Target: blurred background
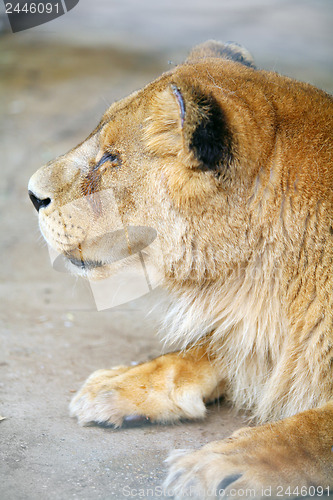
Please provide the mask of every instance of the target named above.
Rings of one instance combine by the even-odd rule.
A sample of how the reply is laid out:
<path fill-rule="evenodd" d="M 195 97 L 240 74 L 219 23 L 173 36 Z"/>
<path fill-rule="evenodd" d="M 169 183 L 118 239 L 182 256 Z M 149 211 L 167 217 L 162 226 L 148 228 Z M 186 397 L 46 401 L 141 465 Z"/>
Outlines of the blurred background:
<path fill-rule="evenodd" d="M 184 59 L 192 46 L 207 39 L 239 42 L 250 50 L 260 68 L 276 71 L 313 84 L 329 92 L 333 92 L 333 0 L 81 0 L 72 10 L 51 22 L 12 34 L 5 11 L 4 2 L 0 2 L 0 144 L 1 169 L 0 184 L 1 251 L 0 279 L 0 499 L 124 499 L 123 487 L 129 485 L 132 489 L 158 487 L 166 473 L 163 462 L 171 448 L 192 448 L 228 434 L 243 423 L 242 416 L 236 418 L 226 405 L 211 407 L 206 423 L 188 423 L 175 427 L 152 426 L 117 431 L 92 427 L 81 429 L 68 417 L 67 406 L 70 398 L 90 372 L 96 369 L 148 359 L 158 355 L 162 347 L 156 335 L 157 315 L 146 316 L 160 292 L 156 290 L 151 295 L 112 310 L 97 314 L 88 284 L 52 270 L 46 247 L 40 238 L 36 214 L 27 196 L 27 185 L 30 175 L 43 164 L 70 149 L 90 133 L 107 107 L 114 101 L 139 88 Z M 164 498 L 155 490 L 142 498 Z"/>

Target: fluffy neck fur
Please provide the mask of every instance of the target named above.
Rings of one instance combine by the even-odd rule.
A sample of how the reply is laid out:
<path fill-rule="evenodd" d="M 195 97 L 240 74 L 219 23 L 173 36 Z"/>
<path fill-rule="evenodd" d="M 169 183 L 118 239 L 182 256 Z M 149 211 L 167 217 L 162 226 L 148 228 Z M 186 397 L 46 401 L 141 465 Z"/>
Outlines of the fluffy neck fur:
<path fill-rule="evenodd" d="M 259 266 L 257 261 L 249 262 L 246 267 L 236 269 L 223 281 L 205 282 L 200 285 L 196 282 L 170 283 L 166 285 L 175 297 L 164 320 L 163 330 L 168 332 L 165 338 L 167 343 L 180 345 L 183 350 L 193 344 L 207 343 L 214 361 L 219 367 L 221 378 L 227 381 L 226 397 L 239 409 L 250 410 L 252 416 L 258 421 L 263 422 L 288 416 L 326 402 L 332 395 L 332 377 L 323 377 L 325 359 L 322 359 L 322 351 L 318 351 L 318 343 L 329 327 L 329 318 L 317 324 L 318 328 L 310 327 L 314 320 L 309 318 L 310 338 L 309 343 L 304 343 L 296 327 L 292 327 L 290 318 L 284 305 L 286 298 L 282 285 L 282 276 L 277 273 L 272 259 L 268 259 Z M 320 352 L 316 359 L 312 355 L 311 342 L 314 354 Z M 316 316 L 323 314 L 322 309 L 317 311 Z"/>

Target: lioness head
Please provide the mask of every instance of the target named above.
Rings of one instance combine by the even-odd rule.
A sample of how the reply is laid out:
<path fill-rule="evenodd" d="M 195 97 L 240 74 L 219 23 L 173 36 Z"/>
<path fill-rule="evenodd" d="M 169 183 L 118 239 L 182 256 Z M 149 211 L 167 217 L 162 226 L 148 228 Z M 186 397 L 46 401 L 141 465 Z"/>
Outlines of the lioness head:
<path fill-rule="evenodd" d="M 50 246 L 65 256 L 72 271 L 93 278 L 107 276 L 126 264 L 126 257 L 138 249 L 143 249 L 158 236 L 163 257 L 153 246 L 149 256 L 149 265 L 163 271 L 166 281 L 182 282 L 220 279 L 237 266 L 247 266 L 249 262 L 264 271 L 269 259 L 271 268 L 282 264 L 290 279 L 304 244 L 304 226 L 315 243 L 315 229 L 312 217 L 320 212 L 320 227 L 329 240 L 332 223 L 332 198 L 333 170 L 331 166 L 332 99 L 322 91 L 279 75 L 255 69 L 252 59 L 246 51 L 232 44 L 226 45 L 210 42 L 195 49 L 185 63 L 166 73 L 143 89 L 114 104 L 107 110 L 99 124 L 87 139 L 69 152 L 44 166 L 33 175 L 29 184 L 30 197 L 38 212 L 41 232 Z"/>

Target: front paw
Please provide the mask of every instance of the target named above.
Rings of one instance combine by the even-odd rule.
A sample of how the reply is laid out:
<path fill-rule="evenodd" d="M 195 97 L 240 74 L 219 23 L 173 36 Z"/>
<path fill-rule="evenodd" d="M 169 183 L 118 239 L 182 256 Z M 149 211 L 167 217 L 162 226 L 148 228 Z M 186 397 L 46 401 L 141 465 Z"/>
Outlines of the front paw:
<path fill-rule="evenodd" d="M 70 403 L 70 415 L 76 417 L 81 425 L 93 422 L 101 424 L 111 424 L 117 427 L 121 426 L 124 421 L 130 422 L 147 419 L 152 422 L 165 423 L 175 422 L 181 419 L 193 419 L 202 418 L 206 411 L 203 399 L 203 378 L 194 373 L 195 366 L 192 373 L 188 362 L 173 353 L 133 367 L 121 367 L 111 370 L 99 370 L 91 375 L 78 393 Z"/>
<path fill-rule="evenodd" d="M 229 439 L 213 442 L 194 452 L 175 451 L 167 461 L 170 467 L 165 486 L 169 491 L 173 491 L 176 499 L 190 498 L 200 500 L 223 497 L 260 499 L 269 496 L 270 498 L 306 496 L 308 491 L 318 487 L 318 493 L 326 490 L 332 478 L 330 474 L 332 463 L 329 456 L 330 450 L 329 442 L 324 442 L 321 450 L 318 446 L 318 435 L 306 431 L 310 419 L 306 412 L 286 420 L 255 428 L 244 428 L 233 434 Z M 310 430 L 316 429 L 311 425 Z"/>

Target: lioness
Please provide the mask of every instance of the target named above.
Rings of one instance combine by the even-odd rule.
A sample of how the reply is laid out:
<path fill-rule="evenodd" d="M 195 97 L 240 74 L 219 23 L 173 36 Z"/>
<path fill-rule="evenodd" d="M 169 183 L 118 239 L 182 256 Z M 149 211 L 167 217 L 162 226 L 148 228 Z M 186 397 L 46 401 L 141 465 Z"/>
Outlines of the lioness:
<path fill-rule="evenodd" d="M 163 285 L 174 299 L 166 320 L 170 326 L 168 340 L 182 340 L 183 349 L 133 367 L 124 366 L 92 373 L 70 404 L 71 413 L 82 424 L 93 422 L 121 425 L 125 419 L 138 415 L 160 423 L 205 417 L 205 403 L 224 395 L 236 408 L 249 410 L 260 425 L 241 429 L 225 440 L 213 442 L 195 452 L 176 451 L 168 460 L 171 468 L 166 484 L 178 498 L 212 498 L 222 490 L 225 496 L 241 497 L 249 487 L 254 497 L 264 497 L 269 487 L 272 497 L 330 493 L 333 486 L 333 319 L 332 307 L 333 223 L 333 196 L 332 97 L 314 87 L 270 72 L 257 70 L 248 51 L 236 45 L 210 41 L 194 49 L 185 63 L 169 71 L 143 89 L 112 105 L 89 137 L 74 149 L 38 170 L 29 181 L 30 196 L 39 213 L 40 230 L 48 243 L 67 258 L 72 271 L 92 279 L 104 278 L 126 266 L 126 259 L 110 259 L 116 240 L 104 236 L 119 228 L 115 212 L 125 227 L 147 227 L 155 229 L 162 247 L 162 259 L 154 247 L 147 257 L 147 265 L 159 272 L 163 269 Z M 137 230 L 135 246 L 143 236 Z"/>

